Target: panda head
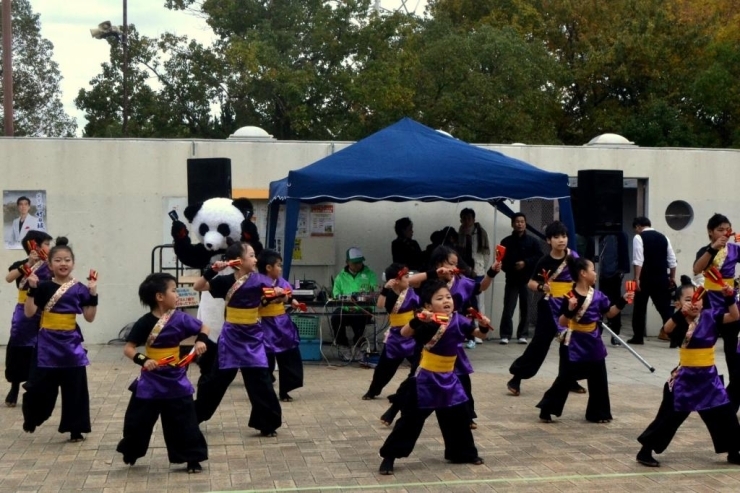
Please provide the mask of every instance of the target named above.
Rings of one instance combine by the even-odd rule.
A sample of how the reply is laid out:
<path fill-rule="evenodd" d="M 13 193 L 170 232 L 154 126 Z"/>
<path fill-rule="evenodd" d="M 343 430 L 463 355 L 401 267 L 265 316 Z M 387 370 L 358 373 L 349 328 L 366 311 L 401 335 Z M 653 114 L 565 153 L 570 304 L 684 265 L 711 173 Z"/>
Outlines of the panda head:
<path fill-rule="evenodd" d="M 225 249 L 234 242 L 239 241 L 242 233 L 242 222 L 251 218 L 253 207 L 248 199 L 213 198 L 201 203 L 190 205 L 184 210 L 184 214 L 190 223 L 196 235 L 208 251 L 215 251 Z"/>

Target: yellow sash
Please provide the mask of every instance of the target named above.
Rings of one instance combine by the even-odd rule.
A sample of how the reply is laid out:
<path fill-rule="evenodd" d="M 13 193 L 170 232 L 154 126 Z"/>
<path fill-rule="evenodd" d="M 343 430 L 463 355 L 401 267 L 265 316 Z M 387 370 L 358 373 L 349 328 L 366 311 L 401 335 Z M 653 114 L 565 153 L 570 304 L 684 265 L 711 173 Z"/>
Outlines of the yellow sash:
<path fill-rule="evenodd" d="M 267 305 L 259 308 L 258 311 L 260 317 L 275 317 L 286 313 L 285 311 L 285 307 L 283 303 L 271 303 Z"/>
<path fill-rule="evenodd" d="M 596 323 L 594 322 L 585 324 L 581 324 L 570 319 L 569 324 L 569 329 L 573 331 L 582 332 L 593 332 L 596 328 Z"/>
<path fill-rule="evenodd" d="M 683 367 L 710 367 L 715 365 L 715 352 L 714 347 L 710 348 L 698 348 L 700 349 L 683 348 L 679 348 L 680 364 Z"/>
<path fill-rule="evenodd" d="M 401 327 L 405 325 L 411 321 L 414 317 L 414 311 L 408 311 L 401 313 L 393 313 L 389 315 L 389 322 L 392 327 Z"/>
<path fill-rule="evenodd" d="M 20 304 L 24 304 L 27 298 L 27 290 L 23 289 L 18 291 L 18 298 L 17 302 Z"/>
<path fill-rule="evenodd" d="M 63 331 L 71 331 L 76 329 L 76 314 L 62 314 L 50 312 L 42 312 L 40 327 L 43 329 Z"/>
<path fill-rule="evenodd" d="M 457 356 L 443 356 L 432 353 L 426 350 L 422 351 L 419 367 L 431 372 L 440 373 L 446 373 L 454 371 L 454 366 Z"/>
<path fill-rule="evenodd" d="M 180 347 L 160 348 L 153 348 L 146 345 L 146 351 L 145 353 L 147 357 L 156 361 L 171 356 L 175 356 L 175 363 L 179 358 Z"/>
<path fill-rule="evenodd" d="M 704 286 L 705 289 L 711 291 L 722 291 L 722 286 L 716 283 L 705 275 Z M 731 287 L 734 286 L 734 278 L 728 279 L 723 279 L 724 283 Z"/>
<path fill-rule="evenodd" d="M 234 324 L 249 325 L 258 323 L 259 319 L 259 308 L 246 308 L 248 309 L 230 307 L 226 306 L 226 314 L 225 321 Z"/>
<path fill-rule="evenodd" d="M 572 290 L 573 283 L 570 281 L 552 281 L 549 283 L 550 289 L 550 296 L 557 298 L 563 297 Z"/>

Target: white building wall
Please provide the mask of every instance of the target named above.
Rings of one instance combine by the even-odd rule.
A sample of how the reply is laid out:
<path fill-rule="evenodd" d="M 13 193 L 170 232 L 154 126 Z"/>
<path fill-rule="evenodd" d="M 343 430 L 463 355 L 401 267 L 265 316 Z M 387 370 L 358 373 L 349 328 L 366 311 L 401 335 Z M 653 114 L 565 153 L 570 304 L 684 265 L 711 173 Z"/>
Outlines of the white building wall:
<path fill-rule="evenodd" d="M 232 161 L 232 183 L 234 188 L 268 188 L 269 182 L 285 177 L 290 170 L 300 168 L 343 148 L 348 143 L 304 142 L 264 142 L 143 140 L 40 139 L 0 139 L 0 185 L 3 190 L 43 189 L 47 191 L 48 211 L 47 221 L 50 234 L 68 236 L 77 258 L 76 276 L 83 279 L 91 267 L 100 270 L 100 306 L 96 322 L 88 324 L 80 319 L 87 342 L 100 344 L 116 337 L 119 330 L 144 312 L 137 299 L 137 287 L 150 270 L 150 253 L 169 233 L 163 230 L 163 198 L 187 196 L 186 159 L 193 157 L 229 157 Z M 576 177 L 578 169 L 622 169 L 626 178 L 647 178 L 649 189 L 646 211 L 656 229 L 670 236 L 679 261 L 679 273 L 690 273 L 695 251 L 706 241 L 705 221 L 716 210 L 733 218 L 739 202 L 735 197 L 740 170 L 740 151 L 726 150 L 564 147 L 544 146 L 486 146 L 550 171 L 559 171 Z M 378 274 L 391 262 L 390 243 L 394 239 L 393 224 L 398 217 L 409 216 L 414 222 L 416 239 L 424 249 L 432 232 L 445 226 L 459 226 L 459 211 L 465 207 L 475 208 L 478 219 L 496 242 L 511 232 L 508 218 L 499 215 L 495 231 L 493 207 L 480 203 L 354 203 L 336 205 L 335 263 L 331 266 L 295 266 L 294 275 L 300 278 L 307 276 L 329 287 L 330 277 L 344 266 L 344 251 L 353 244 L 362 247 L 368 263 Z M 693 207 L 696 219 L 681 233 L 670 230 L 663 215 L 670 201 L 683 199 Z M 0 340 L 6 341 L 16 293 L 14 284 L 0 285 L 0 314 L 7 322 L 0 325 Z M 504 275 L 498 277 L 487 302 L 489 314 L 493 305 L 493 321 L 498 325 Z M 0 250 L 0 265 L 7 266 L 23 257 L 20 250 Z M 655 310 L 649 310 L 649 333 L 655 333 L 659 324 Z M 432 178 L 444 184 L 444 176 Z"/>

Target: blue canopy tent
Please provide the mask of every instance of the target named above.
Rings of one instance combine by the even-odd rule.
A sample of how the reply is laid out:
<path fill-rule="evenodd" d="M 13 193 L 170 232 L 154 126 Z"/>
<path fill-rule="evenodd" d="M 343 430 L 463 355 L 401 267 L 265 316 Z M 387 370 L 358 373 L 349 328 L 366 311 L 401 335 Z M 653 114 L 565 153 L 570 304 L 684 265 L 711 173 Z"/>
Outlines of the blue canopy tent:
<path fill-rule="evenodd" d="M 567 175 L 545 171 L 519 160 L 457 140 L 408 118 L 404 119 L 340 151 L 303 168 L 289 172 L 288 178 L 270 183 L 270 202 L 267 244 L 274 248 L 277 219 L 280 204 L 286 204 L 283 275 L 289 278 L 300 203 L 364 201 L 368 202 L 385 201 L 481 201 L 496 205 L 501 212 L 511 216 L 514 212 L 502 202 L 507 199 L 515 200 L 536 199 L 559 200 L 561 219 L 569 229 L 569 243 L 575 246 L 575 230 Z"/>

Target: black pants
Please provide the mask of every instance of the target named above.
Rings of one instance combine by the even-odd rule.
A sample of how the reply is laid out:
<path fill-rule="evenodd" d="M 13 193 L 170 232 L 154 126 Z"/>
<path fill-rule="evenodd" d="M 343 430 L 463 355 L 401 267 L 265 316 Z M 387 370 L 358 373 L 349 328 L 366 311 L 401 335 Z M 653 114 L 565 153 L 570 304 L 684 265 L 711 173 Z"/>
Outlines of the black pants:
<path fill-rule="evenodd" d="M 644 446 L 659 454 L 665 451 L 683 422 L 689 416 L 690 412 L 680 412 L 675 410 L 673 394 L 666 383 L 663 390 L 663 398 L 656 417 L 642 434 L 638 437 L 638 441 Z M 698 412 L 710 434 L 716 453 L 736 452 L 740 450 L 740 424 L 731 404 L 725 405 Z"/>
<path fill-rule="evenodd" d="M 61 420 L 58 430 L 61 434 L 69 432 L 73 434 L 91 433 L 89 396 L 86 372 L 86 367 L 56 368 L 39 368 L 34 365 L 28 380 L 23 386 L 26 391 L 23 395 L 22 407 L 24 419 L 24 430 L 32 431 L 46 421 L 53 412 L 60 389 L 61 389 Z"/>
<path fill-rule="evenodd" d="M 518 299 L 519 305 L 519 324 L 518 322 L 516 338 L 528 337 L 528 300 L 529 294 L 526 282 L 522 284 L 509 283 L 507 282 L 504 289 L 504 294 L 503 309 L 500 324 L 500 337 L 510 339 L 513 333 L 513 317 Z"/>
<path fill-rule="evenodd" d="M 465 403 L 453 407 L 436 409 L 419 409 L 416 392 L 415 380 L 409 387 L 409 398 L 403 407 L 401 417 L 379 451 L 382 458 L 396 458 L 409 457 L 422 431 L 426 419 L 435 411 L 437 420 L 442 433 L 445 446 L 444 458 L 453 462 L 465 463 L 474 461 L 478 456 L 469 422 L 469 412 Z"/>
<path fill-rule="evenodd" d="M 200 375 L 199 380 L 205 378 L 213 372 L 214 368 L 217 364 L 218 358 L 218 344 L 210 339 L 207 339 L 206 343 L 206 352 L 196 358 L 195 360 L 200 370 Z M 181 346 L 181 357 L 185 356 L 191 349 L 185 346 Z M 186 354 L 182 354 L 183 351 Z"/>
<path fill-rule="evenodd" d="M 248 426 L 264 433 L 272 433 L 281 426 L 281 410 L 280 403 L 273 387 L 268 368 L 252 368 L 246 367 L 240 369 L 246 390 L 252 407 Z M 208 377 L 201 379 L 198 385 L 195 406 L 198 423 L 211 419 L 218 407 L 229 386 L 236 376 L 237 369 L 219 369 L 214 364 L 214 369 Z"/>
<path fill-rule="evenodd" d="M 646 320 L 648 300 L 652 301 L 661 317 L 663 324 L 669 319 L 672 314 L 669 289 L 667 285 L 657 285 L 645 284 L 641 281 L 641 289 L 635 293 L 632 323 L 634 339 L 639 342 L 643 341 L 646 330 Z"/>
<path fill-rule="evenodd" d="M 603 292 L 608 297 L 611 304 L 615 304 L 618 300 L 622 298 L 622 275 L 616 275 L 609 277 L 599 277 L 599 290 Z M 621 311 L 612 318 L 607 319 L 607 324 L 616 334 L 620 334 L 621 328 Z"/>
<path fill-rule="evenodd" d="M 137 398 L 135 389 L 131 396 L 124 418 L 123 438 L 119 442 L 116 450 L 123 455 L 125 460 L 138 459 L 146 455 L 156 421 L 161 415 L 162 431 L 170 463 L 202 462 L 208 459 L 207 443 L 199 428 L 192 396 L 168 399 L 143 399 Z"/>
<path fill-rule="evenodd" d="M 412 356 L 405 358 L 388 358 L 385 347 L 384 347 L 381 353 L 377 364 L 374 370 L 371 383 L 367 393 L 368 394 L 374 397 L 380 395 L 384 387 L 391 381 L 402 362 L 406 359 L 413 367 L 416 359 Z"/>
<path fill-rule="evenodd" d="M 14 346 L 9 344 L 6 349 L 5 370 L 5 377 L 8 382 L 17 384 L 28 380 L 32 364 L 34 354 L 34 350 L 33 346 Z"/>
<path fill-rule="evenodd" d="M 740 329 L 740 322 L 733 322 L 728 324 L 723 324 L 720 328 L 720 335 L 723 340 L 723 347 L 726 363 L 728 368 L 729 382 L 727 389 L 728 395 L 736 412 L 740 407 L 740 356 L 737 352 L 738 340 L 738 336 Z"/>
<path fill-rule="evenodd" d="M 279 394 L 281 398 L 285 397 L 290 391 L 303 387 L 303 382 L 304 376 L 302 359 L 299 347 L 297 347 L 278 353 L 268 353 L 268 364 L 270 376 L 274 372 L 276 360 L 279 368 Z"/>
<path fill-rule="evenodd" d="M 356 345 L 363 336 L 367 325 L 372 321 L 372 317 L 365 313 L 358 312 L 354 313 L 345 311 L 339 307 L 330 318 L 330 322 L 336 344 L 340 346 L 350 346 L 345 327 L 350 326 L 353 332 L 353 339 L 352 346 Z"/>
<path fill-rule="evenodd" d="M 465 373 L 457 373 L 458 378 L 462 385 L 466 395 L 468 397 L 467 406 L 469 417 L 469 422 L 477 418 L 477 414 L 475 411 L 475 406 L 474 399 L 472 393 L 472 384 L 471 379 L 469 374 Z"/>
<path fill-rule="evenodd" d="M 514 361 L 510 367 L 509 372 L 520 379 L 528 379 L 537 374 L 546 357 L 553 340 L 557 334 L 557 329 L 548 300 L 542 298 L 537 304 L 537 320 L 535 328 L 534 336 L 521 356 Z"/>
<path fill-rule="evenodd" d="M 590 362 L 575 362 L 569 361 L 567 346 L 561 344 L 560 351 L 561 364 L 559 374 L 550 388 L 545 393 L 542 399 L 536 406 L 546 413 L 560 417 L 574 380 L 586 379 L 588 388 L 588 400 L 585 417 L 587 421 L 596 422 L 612 419 L 608 389 L 607 373 L 605 360 Z"/>

